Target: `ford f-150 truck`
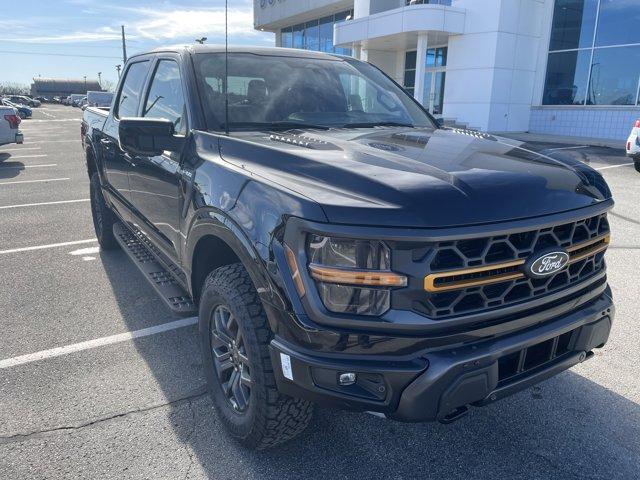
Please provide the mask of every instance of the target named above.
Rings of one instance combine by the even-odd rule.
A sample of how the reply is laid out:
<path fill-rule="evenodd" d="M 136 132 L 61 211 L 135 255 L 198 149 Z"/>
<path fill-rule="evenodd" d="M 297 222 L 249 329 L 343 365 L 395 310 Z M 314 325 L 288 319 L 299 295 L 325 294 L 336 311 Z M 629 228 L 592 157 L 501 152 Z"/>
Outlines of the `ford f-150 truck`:
<path fill-rule="evenodd" d="M 251 448 L 265 448 L 292 438 L 309 424 L 313 403 L 381 414 L 402 422 L 456 421 L 472 407 L 486 405 L 550 377 L 590 357 L 607 341 L 615 312 L 603 260 L 611 236 L 606 214 L 614 202 L 602 175 L 578 161 L 548 157 L 527 144 L 477 132 L 442 127 L 405 91 L 376 67 L 351 58 L 298 50 L 267 48 L 230 48 L 190 46 L 157 50 L 129 58 L 111 109 L 86 108 L 82 128 L 95 230 L 102 249 L 123 248 L 173 311 L 187 316 L 198 312 L 204 371 L 215 409 L 229 433 Z"/>

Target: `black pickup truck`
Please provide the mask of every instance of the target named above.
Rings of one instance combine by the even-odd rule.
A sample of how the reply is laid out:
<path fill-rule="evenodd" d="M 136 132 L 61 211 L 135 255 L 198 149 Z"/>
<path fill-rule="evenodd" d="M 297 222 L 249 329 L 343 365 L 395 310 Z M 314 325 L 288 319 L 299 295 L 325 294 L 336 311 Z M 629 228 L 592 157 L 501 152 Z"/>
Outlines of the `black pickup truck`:
<path fill-rule="evenodd" d="M 606 216 L 614 201 L 601 175 L 580 162 L 551 158 L 530 145 L 477 132 L 441 127 L 415 100 L 376 67 L 350 58 L 290 49 L 257 48 L 225 50 L 211 46 L 158 49 L 129 59 L 110 110 L 86 108 L 82 128 L 96 234 L 103 249 L 123 248 L 173 311 L 187 316 L 198 312 L 204 369 L 212 399 L 223 425 L 247 446 L 263 449 L 293 437 L 309 424 L 313 403 L 376 413 L 405 422 L 458 420 L 473 406 L 486 405 L 550 377 L 590 357 L 607 341 L 614 314 L 603 258 L 611 236 Z"/>

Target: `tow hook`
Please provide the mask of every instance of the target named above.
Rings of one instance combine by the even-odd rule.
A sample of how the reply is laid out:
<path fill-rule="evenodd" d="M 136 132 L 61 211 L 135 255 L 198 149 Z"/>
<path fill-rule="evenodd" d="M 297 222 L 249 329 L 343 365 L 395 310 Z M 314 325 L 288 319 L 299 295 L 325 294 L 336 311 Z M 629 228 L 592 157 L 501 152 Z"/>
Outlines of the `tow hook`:
<path fill-rule="evenodd" d="M 469 410 L 468 406 L 462 406 L 457 408 L 453 411 L 438 420 L 440 424 L 450 424 L 466 416 Z"/>

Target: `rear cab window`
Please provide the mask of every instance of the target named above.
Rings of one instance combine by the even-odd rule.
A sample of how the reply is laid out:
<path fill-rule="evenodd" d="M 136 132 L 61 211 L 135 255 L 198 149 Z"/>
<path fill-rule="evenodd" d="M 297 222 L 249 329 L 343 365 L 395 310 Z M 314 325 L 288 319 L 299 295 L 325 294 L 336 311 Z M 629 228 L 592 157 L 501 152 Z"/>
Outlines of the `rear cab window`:
<path fill-rule="evenodd" d="M 115 118 L 135 117 L 138 116 L 138 108 L 149 66 L 149 61 L 142 61 L 140 62 L 132 63 L 127 70 L 124 80 L 115 105 L 116 109 L 114 113 Z"/>

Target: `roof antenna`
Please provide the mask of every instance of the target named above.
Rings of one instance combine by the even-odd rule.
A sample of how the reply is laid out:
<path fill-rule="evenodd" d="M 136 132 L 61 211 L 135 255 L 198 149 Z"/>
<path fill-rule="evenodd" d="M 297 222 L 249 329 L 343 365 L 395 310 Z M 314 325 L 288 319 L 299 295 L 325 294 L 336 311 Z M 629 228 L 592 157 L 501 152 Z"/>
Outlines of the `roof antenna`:
<path fill-rule="evenodd" d="M 229 135 L 229 122 L 228 109 L 229 105 L 228 96 L 228 0 L 225 0 L 225 77 L 224 86 L 225 108 L 225 132 L 228 137 Z"/>

